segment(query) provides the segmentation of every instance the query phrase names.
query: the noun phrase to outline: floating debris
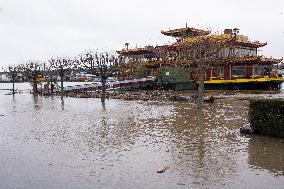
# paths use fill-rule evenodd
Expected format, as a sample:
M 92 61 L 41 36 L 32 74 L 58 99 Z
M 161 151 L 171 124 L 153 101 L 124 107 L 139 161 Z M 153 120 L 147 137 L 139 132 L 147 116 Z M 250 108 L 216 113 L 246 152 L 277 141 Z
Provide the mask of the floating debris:
M 169 170 L 169 166 L 162 165 L 158 168 L 157 173 L 164 173 L 168 168 Z
M 213 96 L 209 96 L 211 97 L 204 97 L 204 102 L 206 102 L 213 103 L 215 99 Z
M 246 127 L 240 128 L 240 133 L 245 134 L 253 134 L 254 133 L 251 127 L 247 126 L 244 126 Z
M 169 97 L 169 100 L 174 101 L 189 101 L 189 99 L 183 96 L 182 96 L 173 95 Z
M 119 99 L 131 101 L 131 100 L 152 101 L 165 101 L 183 102 L 194 101 L 194 99 L 190 96 L 191 94 L 182 93 L 178 93 L 174 91 L 170 91 L 150 90 L 144 90 L 140 91 L 111 91 L 106 94 L 106 98 L 115 99 Z M 101 92 L 99 91 L 93 91 L 91 92 L 84 92 L 76 93 L 74 92 L 66 93 L 66 96 L 70 97 L 85 98 L 101 98 Z

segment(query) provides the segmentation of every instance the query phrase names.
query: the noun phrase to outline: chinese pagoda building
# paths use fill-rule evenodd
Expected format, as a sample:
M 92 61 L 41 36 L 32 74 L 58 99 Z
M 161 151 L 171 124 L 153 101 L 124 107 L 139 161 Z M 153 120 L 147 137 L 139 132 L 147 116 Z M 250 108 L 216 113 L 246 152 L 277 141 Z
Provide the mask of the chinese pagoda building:
M 172 63 L 169 62 L 165 56 L 160 53 L 157 49 L 157 48 L 161 49 L 166 47 L 159 47 L 148 46 L 141 48 L 130 49 L 126 48 L 116 52 L 119 54 L 123 57 L 123 62 L 121 66 L 121 73 L 125 73 L 123 75 L 124 78 L 130 78 L 132 79 L 138 77 L 139 73 L 143 68 L 144 70 L 144 76 L 153 77 L 159 77 L 159 70 L 161 67 L 172 66 Z
M 258 49 L 267 45 L 268 44 L 257 41 L 251 41 L 247 36 L 239 35 L 238 29 L 225 29 L 223 34 L 215 35 L 214 36 L 232 38 L 233 40 L 233 47 L 225 46 L 219 50 L 217 56 L 221 56 L 219 60 L 207 66 L 205 74 L 205 89 L 265 89 L 277 89 L 280 87 L 284 80 L 276 74 L 275 66 L 282 61 L 282 59 L 268 58 L 258 55 Z M 213 36 L 209 31 L 187 27 L 183 28 L 175 29 L 160 32 L 164 35 L 176 38 L 176 42 L 170 45 L 157 47 L 147 46 L 143 48 L 128 49 L 127 48 L 117 52 L 124 57 L 126 65 L 131 65 L 133 70 L 137 69 L 139 66 L 143 66 L 147 68 L 147 74 L 159 77 L 159 68 L 166 66 L 177 66 L 176 62 L 172 61 L 176 57 L 168 56 L 167 49 L 173 46 L 178 46 L 182 44 L 189 43 L 196 38 L 204 36 Z M 198 83 L 199 76 L 196 68 L 188 72 L 189 79 L 194 80 Z M 195 68 L 199 66 L 187 61 L 184 66 Z

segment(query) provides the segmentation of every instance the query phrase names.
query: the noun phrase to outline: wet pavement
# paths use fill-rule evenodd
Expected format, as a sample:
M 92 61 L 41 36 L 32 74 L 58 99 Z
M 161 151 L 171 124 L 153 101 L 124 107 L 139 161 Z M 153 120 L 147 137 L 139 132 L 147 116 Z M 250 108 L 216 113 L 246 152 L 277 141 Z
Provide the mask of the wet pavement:
M 34 97 L 28 93 L 29 84 L 16 84 L 16 88 L 25 90 L 23 94 L 16 94 L 14 99 L 11 95 L 4 95 L 8 91 L 0 90 L 0 116 L 0 140 L 0 188 L 26 188 L 30 189 L 47 188 L 66 189 L 75 188 L 202 188 L 283 188 L 284 182 L 284 139 L 259 136 L 243 135 L 239 133 L 239 128 L 247 124 L 248 101 L 231 98 L 217 100 L 211 104 L 207 104 L 203 112 L 197 111 L 194 103 L 184 102 L 155 102 L 108 100 L 104 108 L 98 99 L 91 99 L 48 97 Z M 158 175 L 157 170 L 162 165 L 170 167 L 163 173 Z M 0 89 L 9 88 L 9 84 L 0 84 Z M 279 96 L 284 98 L 283 91 Z

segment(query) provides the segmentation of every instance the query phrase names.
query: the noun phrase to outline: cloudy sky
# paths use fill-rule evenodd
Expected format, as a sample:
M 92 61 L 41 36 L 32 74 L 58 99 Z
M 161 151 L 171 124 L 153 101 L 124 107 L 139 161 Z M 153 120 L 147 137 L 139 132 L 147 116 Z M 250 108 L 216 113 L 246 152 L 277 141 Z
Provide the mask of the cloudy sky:
M 51 57 L 60 56 L 74 56 L 87 49 L 110 49 L 117 50 L 123 48 L 126 41 L 130 43 L 130 47 L 142 46 L 150 44 L 164 44 L 170 42 L 172 38 L 161 35 L 160 31 L 171 28 L 184 27 L 186 22 L 190 26 L 204 29 L 208 28 L 215 32 L 220 32 L 226 28 L 240 28 L 240 33 L 248 36 L 253 40 L 258 40 L 268 42 L 268 46 L 264 47 L 260 53 L 269 56 L 274 56 L 278 58 L 284 56 L 284 0 L 233 0 L 165 0 L 0 0 L 0 72 L 2 67 L 9 65 L 22 63 L 28 60 L 46 60 Z

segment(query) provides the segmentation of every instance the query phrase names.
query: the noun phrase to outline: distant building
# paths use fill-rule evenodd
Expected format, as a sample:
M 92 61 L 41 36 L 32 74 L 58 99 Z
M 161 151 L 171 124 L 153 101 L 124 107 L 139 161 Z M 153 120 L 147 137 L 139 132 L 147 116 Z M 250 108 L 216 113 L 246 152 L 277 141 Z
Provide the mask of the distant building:
M 11 82 L 12 80 L 11 74 L 10 76 L 7 72 L 0 72 L 0 81 L 3 82 Z M 17 73 L 16 77 L 15 78 L 15 82 L 21 82 L 26 81 L 26 79 L 22 73 Z
M 86 72 L 78 72 L 80 73 L 76 73 L 72 75 L 72 80 L 79 81 L 93 81 L 96 77 L 96 75 L 90 74 Z
M 0 82 L 7 82 L 11 81 L 11 77 L 6 73 L 4 72 L 0 72 Z

